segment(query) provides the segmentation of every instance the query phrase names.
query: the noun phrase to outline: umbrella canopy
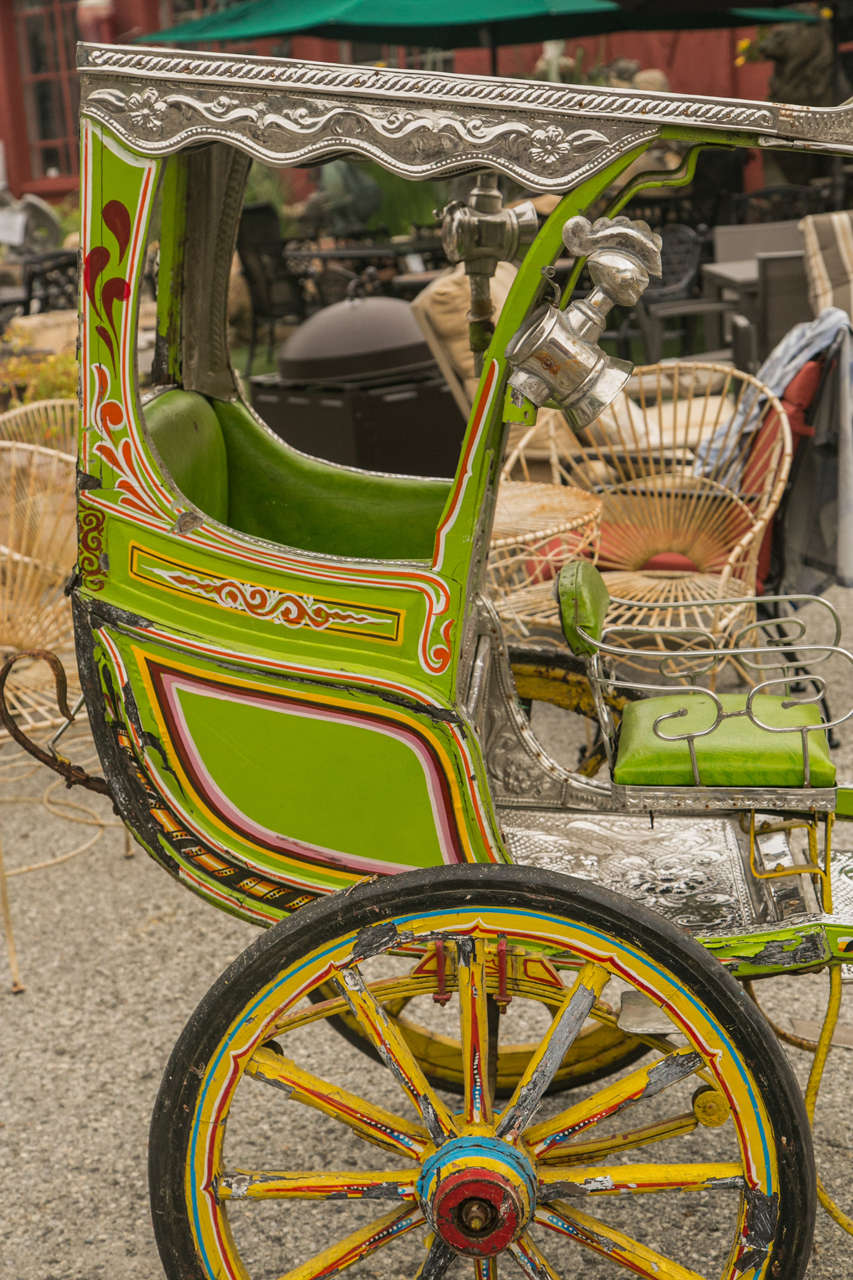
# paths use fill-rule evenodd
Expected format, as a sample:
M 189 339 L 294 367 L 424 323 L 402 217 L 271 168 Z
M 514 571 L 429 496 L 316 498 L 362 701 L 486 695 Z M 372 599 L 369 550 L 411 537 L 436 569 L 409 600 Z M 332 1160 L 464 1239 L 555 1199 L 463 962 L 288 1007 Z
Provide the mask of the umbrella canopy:
M 757 7 L 729 6 L 711 1 L 686 4 L 681 0 L 531 0 L 433 0 L 429 5 L 420 0 L 247 0 L 203 17 L 141 38 L 146 43 L 205 44 L 221 41 L 245 41 L 300 32 L 336 39 L 378 39 L 384 43 L 436 47 L 520 44 L 553 38 L 576 37 L 630 30 L 690 29 L 761 24 L 778 21 L 815 21 L 811 14 L 767 4 Z

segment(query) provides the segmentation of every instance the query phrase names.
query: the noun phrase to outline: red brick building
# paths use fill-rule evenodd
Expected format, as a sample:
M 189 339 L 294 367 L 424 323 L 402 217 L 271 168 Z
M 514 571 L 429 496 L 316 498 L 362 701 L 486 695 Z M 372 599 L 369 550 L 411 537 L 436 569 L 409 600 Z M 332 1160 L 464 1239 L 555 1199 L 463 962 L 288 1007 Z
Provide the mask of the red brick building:
M 215 6 L 208 0 L 0 0 L 0 132 L 7 182 L 13 193 L 33 192 L 49 199 L 67 195 L 77 188 L 77 118 L 78 98 L 74 48 L 78 39 L 129 42 L 141 34 L 162 29 Z M 627 34 L 566 42 L 568 55 L 583 45 L 586 67 L 621 56 L 636 58 L 646 67 L 659 67 L 667 73 L 673 91 L 764 98 L 769 72 L 762 63 L 735 68 L 736 41 L 753 29 L 733 31 L 677 32 Z M 422 66 L 484 74 L 489 71 L 489 55 L 485 49 L 467 49 L 450 53 L 324 40 L 312 37 L 295 37 L 290 40 L 261 41 L 250 51 L 321 60 L 386 61 L 398 65 Z M 542 49 L 539 44 L 500 49 L 499 73 L 520 76 L 529 75 Z

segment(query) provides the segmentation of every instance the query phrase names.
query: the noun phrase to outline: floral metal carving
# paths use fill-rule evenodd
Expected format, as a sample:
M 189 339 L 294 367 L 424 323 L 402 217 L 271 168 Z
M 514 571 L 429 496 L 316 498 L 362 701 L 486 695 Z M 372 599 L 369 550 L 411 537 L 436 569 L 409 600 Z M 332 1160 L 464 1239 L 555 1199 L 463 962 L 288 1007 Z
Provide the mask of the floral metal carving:
M 411 110 L 394 108 L 382 103 L 330 103 L 320 98 L 277 93 L 249 104 L 232 95 L 195 92 L 128 91 L 116 86 L 91 89 L 87 109 L 144 152 L 159 153 L 198 136 L 217 137 L 227 128 L 229 139 L 261 158 L 296 163 L 341 150 L 342 146 L 380 159 L 398 172 L 414 176 L 458 170 L 476 163 L 492 163 L 518 177 L 545 185 L 566 186 L 567 175 L 603 166 L 619 150 L 613 144 L 626 138 L 629 127 L 611 125 L 607 132 L 571 121 L 539 127 L 525 118 L 505 119 L 496 114 L 454 115 L 434 106 Z M 654 136 L 655 129 L 646 129 L 644 136 Z

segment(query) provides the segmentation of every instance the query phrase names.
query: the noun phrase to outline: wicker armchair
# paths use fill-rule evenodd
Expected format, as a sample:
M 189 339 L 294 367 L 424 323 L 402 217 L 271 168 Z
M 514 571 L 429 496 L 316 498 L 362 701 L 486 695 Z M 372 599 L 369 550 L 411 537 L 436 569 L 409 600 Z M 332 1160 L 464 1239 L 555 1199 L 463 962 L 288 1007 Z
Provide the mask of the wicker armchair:
M 31 443 L 0 438 L 0 662 L 12 652 L 46 648 L 67 656 L 73 649 L 71 608 L 63 587 L 73 565 L 75 544 L 75 460 L 72 455 Z M 10 707 L 23 728 L 29 731 L 47 728 L 63 719 L 56 707 L 51 674 L 43 662 L 18 663 L 6 691 Z
M 759 554 L 767 528 L 785 489 L 792 454 L 790 424 L 781 403 L 753 376 L 724 365 L 681 362 L 640 367 L 616 401 L 588 430 L 583 449 L 570 453 L 540 426 L 525 433 L 507 457 L 502 476 L 510 480 L 541 479 L 544 462 L 553 483 L 568 484 L 601 496 L 602 505 L 598 564 L 613 602 L 608 625 L 709 628 L 721 640 L 735 627 L 748 623 L 753 606 L 738 605 L 739 598 L 756 595 Z M 711 620 L 695 600 L 731 600 L 731 608 L 715 608 Z
M 11 441 L 42 446 L 64 453 L 74 453 L 78 410 L 77 399 L 46 400 L 29 403 L 0 414 L 0 441 Z

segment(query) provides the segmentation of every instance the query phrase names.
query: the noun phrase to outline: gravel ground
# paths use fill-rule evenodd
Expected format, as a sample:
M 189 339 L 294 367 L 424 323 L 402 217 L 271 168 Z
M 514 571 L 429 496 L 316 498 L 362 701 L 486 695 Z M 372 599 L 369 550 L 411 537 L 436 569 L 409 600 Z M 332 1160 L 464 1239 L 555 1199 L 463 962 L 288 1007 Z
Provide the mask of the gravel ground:
M 214 911 L 175 883 L 140 851 L 126 858 L 123 831 L 111 826 L 89 851 L 50 869 L 13 876 L 8 885 L 25 993 L 11 995 L 4 948 L 0 948 L 0 1014 L 3 1087 L 0 1091 L 0 1176 L 4 1188 L 0 1216 L 0 1277 L 4 1280 L 155 1280 L 162 1275 L 149 1220 L 146 1183 L 147 1121 L 166 1059 L 191 1010 L 226 964 L 257 935 L 253 928 Z M 2 848 L 8 872 L 70 849 L 91 831 L 47 810 L 42 799 L 47 782 L 41 770 L 26 773 L 0 753 Z M 831 1053 L 819 1109 L 816 1140 L 818 1169 L 852 1213 L 849 1174 L 853 1132 L 853 1053 L 842 1045 Z M 768 1009 L 784 1025 L 817 1019 L 826 979 L 820 976 L 775 982 L 761 991 Z M 821 1213 L 807 1280 L 837 1280 L 852 1273 L 850 1239 Z M 337 1067 L 358 1077 L 378 1070 L 336 1040 Z M 299 1219 L 317 1249 L 325 1241 L 328 1224 L 314 1209 Z M 853 778 L 853 730 L 838 754 L 842 776 Z M 847 618 L 853 623 L 853 591 L 830 593 Z M 391 1280 L 404 1264 L 387 1253 L 377 1274 Z M 806 1054 L 790 1051 L 795 1071 L 805 1081 L 809 1062 Z M 87 795 L 80 802 L 110 821 L 108 806 Z M 842 1038 L 853 1047 L 853 1013 L 844 1011 Z M 339 1161 L 355 1161 L 358 1143 L 340 1144 Z M 315 1070 L 323 1074 L 328 1050 L 318 1043 Z M 589 1266 L 584 1253 L 584 1276 L 617 1274 Z M 682 1220 L 697 1209 L 675 1209 Z

